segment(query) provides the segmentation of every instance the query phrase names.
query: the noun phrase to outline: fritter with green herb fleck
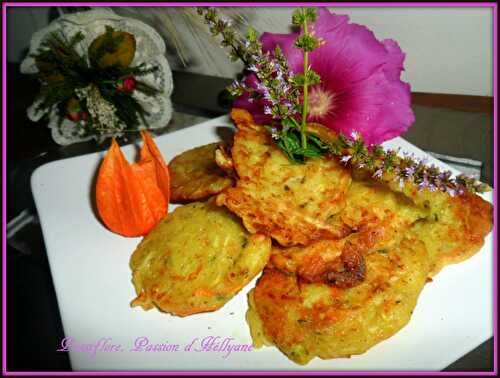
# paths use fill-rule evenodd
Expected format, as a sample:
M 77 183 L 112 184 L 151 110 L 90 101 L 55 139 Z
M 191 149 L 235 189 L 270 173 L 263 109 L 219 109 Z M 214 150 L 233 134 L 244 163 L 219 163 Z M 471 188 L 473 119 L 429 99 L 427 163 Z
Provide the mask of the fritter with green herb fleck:
M 197 202 L 178 207 L 158 224 L 143 240 L 134 252 L 130 261 L 137 298 L 133 300 L 132 306 L 141 306 L 146 310 L 156 307 L 163 311 L 182 316 L 217 310 L 230 300 L 235 294 L 261 272 L 269 259 L 271 242 L 267 236 L 256 234 L 250 235 L 241 224 L 240 220 L 226 209 L 215 205 L 213 199 L 206 202 Z
M 469 258 L 479 251 L 483 245 L 486 237 L 491 231 L 493 224 L 493 205 L 483 199 L 478 194 L 466 193 L 452 197 L 444 193 L 432 192 L 419 193 L 419 197 L 428 198 L 427 206 L 430 213 L 427 219 L 417 222 L 414 228 L 420 239 L 426 243 L 431 262 L 431 277 L 436 274 L 447 265 L 461 262 Z
M 271 265 L 266 269 L 255 287 L 249 294 L 249 307 L 247 317 L 255 347 L 266 345 L 275 345 L 290 359 L 299 364 L 306 364 L 315 357 L 326 359 L 346 357 L 366 352 L 369 348 L 393 335 L 409 322 L 418 297 L 426 281 L 429 267 L 429 262 L 425 245 L 414 236 L 409 235 L 390 248 L 383 250 L 373 249 L 365 253 L 366 269 L 366 279 L 360 284 L 351 288 L 341 288 L 324 283 L 305 280 L 296 274 L 276 269 Z M 319 243 L 323 258 L 329 255 L 333 258 L 340 253 L 340 241 L 319 241 L 306 248 L 313 248 L 314 244 Z M 294 253 L 300 253 L 300 247 L 294 247 Z
M 327 156 L 310 159 L 304 164 L 292 164 L 272 140 L 272 136 L 261 126 L 255 125 L 249 112 L 239 109 L 234 109 L 231 114 L 239 130 L 234 137 L 234 144 L 231 151 L 235 171 L 238 177 L 235 187 L 230 188 L 218 195 L 217 204 L 224 205 L 241 218 L 246 228 L 252 233 L 260 233 L 270 236 L 284 246 L 306 245 L 315 240 L 322 239 L 337 239 L 343 237 L 349 231 L 342 226 L 327 221 L 345 207 L 345 198 L 351 182 L 351 173 L 335 159 Z

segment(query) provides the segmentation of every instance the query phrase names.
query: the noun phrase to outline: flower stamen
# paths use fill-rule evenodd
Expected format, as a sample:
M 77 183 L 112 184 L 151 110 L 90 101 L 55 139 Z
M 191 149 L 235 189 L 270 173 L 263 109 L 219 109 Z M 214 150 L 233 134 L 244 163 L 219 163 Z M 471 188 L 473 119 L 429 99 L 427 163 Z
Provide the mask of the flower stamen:
M 309 109 L 309 118 L 312 120 L 319 120 L 326 116 L 334 113 L 337 106 L 336 99 L 336 94 L 324 89 L 321 85 L 311 88 L 308 101 Z

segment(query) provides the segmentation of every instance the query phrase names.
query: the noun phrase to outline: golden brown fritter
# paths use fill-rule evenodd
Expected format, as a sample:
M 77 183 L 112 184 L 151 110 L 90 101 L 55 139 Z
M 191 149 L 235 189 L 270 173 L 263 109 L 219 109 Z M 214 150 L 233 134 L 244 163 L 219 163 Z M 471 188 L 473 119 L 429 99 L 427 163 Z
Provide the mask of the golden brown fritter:
M 484 200 L 479 195 L 468 193 L 453 197 L 443 193 L 432 192 L 420 194 L 427 197 L 426 206 L 429 210 L 430 214 L 427 219 L 416 223 L 414 229 L 420 239 L 424 241 L 428 249 L 431 261 L 431 276 L 435 275 L 446 265 L 464 261 L 479 251 L 484 243 L 484 239 L 491 231 L 493 223 L 493 208 L 492 204 Z
M 344 357 L 363 353 L 374 345 L 396 333 L 409 322 L 418 297 L 426 281 L 428 270 L 428 258 L 424 243 L 409 234 L 390 248 L 381 250 L 374 248 L 365 254 L 366 266 L 366 278 L 359 286 L 344 289 L 322 283 L 311 283 L 302 279 L 296 274 L 276 269 L 271 266 L 265 269 L 255 288 L 249 294 L 249 307 L 247 317 L 255 347 L 274 344 L 289 358 L 298 364 L 306 364 L 316 356 L 325 359 Z M 312 256 L 317 254 L 326 259 L 340 255 L 342 241 L 319 241 L 306 248 L 310 251 L 301 252 L 298 246 L 286 256 L 290 259 L 290 271 L 295 269 L 292 255 L 299 253 Z
M 261 126 L 255 125 L 251 116 L 246 110 L 234 109 L 231 114 L 239 130 L 235 136 L 232 151 L 232 159 L 238 179 L 235 187 L 226 190 L 218 196 L 217 203 L 227 207 L 241 218 L 246 228 L 252 233 L 261 233 L 271 236 L 282 245 L 287 246 L 300 244 L 305 246 L 316 239 L 337 239 L 344 236 L 348 231 L 340 223 L 329 223 L 329 219 L 345 207 L 345 197 L 351 181 L 350 171 L 340 165 L 336 159 L 328 157 L 309 159 L 306 164 L 292 164 L 272 140 L 268 132 Z
M 484 239 L 491 231 L 493 224 L 493 205 L 476 194 L 468 192 L 454 196 L 438 191 L 418 190 L 416 186 L 406 183 L 402 188 L 393 180 L 386 183 L 392 190 L 404 195 L 426 213 L 425 219 L 418 220 L 412 229 L 426 244 L 431 261 L 430 277 L 435 275 L 446 265 L 462 262 L 472 256 L 480 250 L 484 243 Z
M 441 192 L 427 190 L 419 191 L 415 186 L 407 183 L 402 189 L 397 183 L 391 182 L 387 184 L 377 182 L 373 180 L 354 177 L 347 195 L 346 206 L 341 213 L 337 215 L 333 221 L 340 222 L 350 227 L 354 231 L 378 228 L 384 228 L 398 234 L 404 233 L 410 229 L 418 234 L 419 238 L 425 242 L 431 261 L 430 276 L 435 275 L 446 265 L 463 261 L 470 257 L 480 250 L 484 242 L 484 238 L 488 235 L 492 228 L 493 206 L 478 195 L 470 193 L 454 196 Z
M 387 228 L 389 227 L 396 231 L 403 232 L 409 228 L 413 223 L 419 219 L 427 217 L 429 213 L 426 209 L 417 205 L 404 195 L 394 191 L 385 185 L 378 183 L 373 180 L 352 179 L 353 180 L 346 197 L 346 207 L 330 222 L 338 222 L 346 225 L 354 232 L 382 227 Z
M 328 240 L 319 241 L 305 247 L 301 246 L 285 248 L 273 247 L 272 261 L 278 266 L 280 261 L 283 270 L 283 261 L 294 266 L 295 270 L 284 269 L 294 273 L 311 282 L 323 282 L 343 288 L 356 286 L 363 281 L 365 269 L 364 253 L 374 248 L 383 249 L 390 248 L 392 244 L 397 243 L 416 221 L 426 217 L 429 213 L 424 209 L 420 208 L 402 194 L 391 191 L 388 187 L 369 180 L 354 179 L 347 193 L 345 208 L 328 221 L 348 229 L 352 232 L 346 237 L 341 239 L 334 243 Z M 337 255 L 332 256 L 332 245 L 337 245 Z M 287 260 L 287 256 L 293 256 L 292 260 Z
M 270 238 L 258 234 L 250 235 L 243 227 L 239 219 L 224 208 L 216 206 L 213 200 L 205 202 L 196 202 L 176 208 L 173 213 L 166 216 L 142 241 L 133 254 L 130 261 L 137 298 L 133 300 L 132 306 L 142 306 L 146 311 L 155 306 L 161 310 L 180 316 L 216 310 L 221 307 L 262 270 L 269 259 L 271 244 Z
M 426 244 L 431 261 L 430 277 L 437 274 L 444 266 L 466 260 L 479 251 L 484 243 L 484 239 L 491 231 L 493 224 L 493 205 L 477 195 L 469 192 L 454 196 L 438 191 L 432 191 L 428 189 L 418 190 L 417 186 L 408 182 L 402 187 L 388 175 L 387 181 L 384 185 L 400 195 L 405 197 L 413 203 L 425 214 L 422 219 L 418 220 L 412 228 Z
M 219 193 L 225 189 L 233 185 L 233 179 L 226 174 L 215 162 L 215 151 L 221 143 L 212 143 L 189 150 L 173 158 L 169 165 L 171 184 L 171 202 L 177 202 L 196 201 Z
M 366 277 L 366 268 L 365 255 L 374 249 L 383 253 L 398 244 L 404 234 L 395 228 L 381 224 L 380 227 L 373 228 L 354 233 L 345 238 L 337 240 L 322 240 L 314 242 L 307 246 L 282 247 L 277 245 L 273 246 L 269 266 L 289 273 L 293 273 L 305 281 L 310 282 L 321 282 L 341 288 L 353 287 L 362 283 Z

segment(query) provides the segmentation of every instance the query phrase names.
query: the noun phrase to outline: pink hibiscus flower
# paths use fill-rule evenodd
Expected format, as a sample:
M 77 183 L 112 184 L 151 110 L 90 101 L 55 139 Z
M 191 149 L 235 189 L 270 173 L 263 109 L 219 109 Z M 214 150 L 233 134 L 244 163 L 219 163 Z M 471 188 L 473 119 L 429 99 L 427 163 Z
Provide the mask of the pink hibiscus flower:
M 400 135 L 410 127 L 415 119 L 411 106 L 410 85 L 399 80 L 405 55 L 394 40 L 378 41 L 372 32 L 364 26 L 350 23 L 348 16 L 334 14 L 323 8 L 318 10 L 318 19 L 311 27 L 310 31 L 314 31 L 315 35 L 323 39 L 325 43 L 309 54 L 311 68 L 320 75 L 322 82 L 309 88 L 309 104 L 308 120 L 320 123 L 348 137 L 354 132 L 360 133 L 367 144 L 377 144 Z M 261 37 L 264 52 L 273 51 L 276 46 L 280 46 L 288 60 L 290 71 L 297 73 L 303 73 L 303 52 L 293 46 L 299 32 L 287 34 L 264 33 Z M 248 95 L 243 95 L 235 101 L 234 106 L 245 108 L 253 114 L 257 122 L 269 122 L 270 118 L 263 111 L 262 102 L 250 102 Z M 255 81 L 249 76 L 246 81 Z

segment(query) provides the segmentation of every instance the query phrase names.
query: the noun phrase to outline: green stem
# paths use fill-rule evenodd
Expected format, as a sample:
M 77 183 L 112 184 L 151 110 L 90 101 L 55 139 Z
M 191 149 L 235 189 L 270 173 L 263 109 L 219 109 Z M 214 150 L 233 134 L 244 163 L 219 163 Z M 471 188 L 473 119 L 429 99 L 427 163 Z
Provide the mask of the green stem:
M 296 128 L 300 128 L 300 126 L 297 122 L 293 117 L 290 118 L 291 120 L 294 124 Z
M 304 79 L 303 98 L 302 121 L 301 130 L 301 134 L 302 148 L 307 148 L 306 127 L 307 120 L 308 102 L 308 74 L 307 76 L 308 68 L 308 52 L 304 50 Z M 307 20 L 303 23 L 303 33 L 306 34 L 308 33 Z

